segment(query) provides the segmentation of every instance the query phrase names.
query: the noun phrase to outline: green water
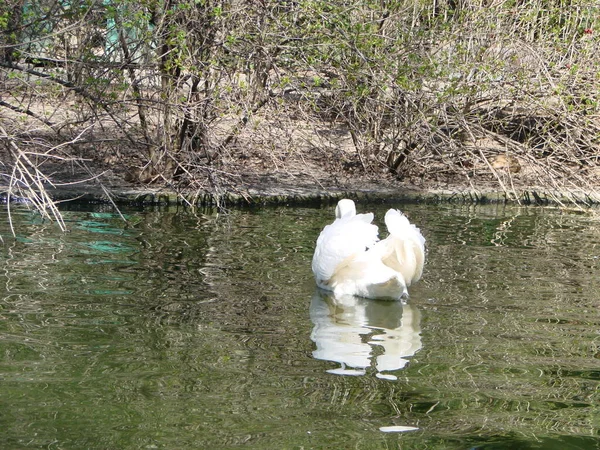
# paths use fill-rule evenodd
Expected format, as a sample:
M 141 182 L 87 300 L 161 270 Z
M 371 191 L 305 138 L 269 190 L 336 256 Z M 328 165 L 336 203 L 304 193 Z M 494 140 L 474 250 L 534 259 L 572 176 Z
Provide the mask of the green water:
M 126 210 L 127 224 L 108 209 L 63 211 L 70 231 L 64 234 L 25 209 L 12 210 L 17 237 L 11 238 L 4 209 L 0 213 L 0 356 L 0 448 L 90 449 L 161 448 L 354 449 L 600 449 L 600 221 L 592 214 L 538 208 L 399 205 L 420 227 L 427 240 L 428 258 L 422 281 L 411 287 L 409 304 L 360 300 L 340 305 L 315 290 L 310 267 L 314 242 L 321 228 L 332 219 L 333 209 L 285 208 L 198 214 L 183 210 Z M 410 427 L 411 431 L 386 433 L 387 427 Z M 369 207 L 381 219 L 386 207 Z

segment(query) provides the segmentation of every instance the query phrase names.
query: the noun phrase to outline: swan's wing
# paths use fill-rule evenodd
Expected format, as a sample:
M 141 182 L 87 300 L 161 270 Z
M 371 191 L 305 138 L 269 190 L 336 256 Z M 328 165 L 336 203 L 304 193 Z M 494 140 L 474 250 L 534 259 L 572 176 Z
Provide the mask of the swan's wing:
M 411 224 L 407 217 L 401 212 L 395 209 L 389 209 L 385 216 L 385 223 L 389 233 L 394 236 L 413 241 L 417 245 L 424 249 L 425 239 L 418 228 L 413 224 Z
M 351 256 L 362 253 L 368 248 L 372 247 L 378 241 L 378 227 L 372 223 L 374 215 L 370 213 L 336 219 L 333 223 L 325 227 L 318 238 L 312 264 L 312 268 L 318 283 L 325 281 L 331 278 L 338 265 Z
M 379 242 L 373 247 L 372 251 L 378 255 L 383 263 L 401 274 L 408 285 L 419 280 L 422 274 L 425 256 L 425 239 L 415 225 L 411 224 L 407 218 L 399 210 L 391 209 L 386 213 L 385 222 L 390 234 L 387 238 Z

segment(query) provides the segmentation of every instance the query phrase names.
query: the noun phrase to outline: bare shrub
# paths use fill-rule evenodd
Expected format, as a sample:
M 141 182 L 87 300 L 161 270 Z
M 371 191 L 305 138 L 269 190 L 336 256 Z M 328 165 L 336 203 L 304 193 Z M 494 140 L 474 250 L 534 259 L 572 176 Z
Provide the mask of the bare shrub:
M 76 6 L 56 0 L 10 1 L 0 7 L 0 113 L 14 124 L 5 131 L 12 146 L 53 134 L 47 149 L 63 142 L 61 157 L 94 160 L 138 183 L 156 183 L 184 191 L 234 189 L 250 154 L 259 154 L 267 169 L 284 165 L 287 158 L 322 160 L 339 170 L 378 176 L 384 171 L 414 183 L 450 183 L 498 186 L 510 194 L 522 185 L 538 184 L 544 188 L 593 190 L 598 180 L 598 36 L 598 8 L 593 1 L 570 2 L 550 0 L 528 2 L 450 1 L 257 2 L 202 0 L 84 2 Z

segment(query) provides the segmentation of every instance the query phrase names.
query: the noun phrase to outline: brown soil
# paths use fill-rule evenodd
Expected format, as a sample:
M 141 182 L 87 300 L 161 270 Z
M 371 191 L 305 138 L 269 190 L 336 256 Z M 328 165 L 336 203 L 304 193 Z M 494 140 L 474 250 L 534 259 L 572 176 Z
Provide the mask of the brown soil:
M 211 202 L 216 198 L 228 195 L 242 203 L 303 201 L 357 194 L 393 197 L 436 198 L 447 197 L 469 201 L 498 201 L 511 200 L 541 203 L 559 201 L 593 203 L 599 202 L 594 192 L 564 189 L 565 184 L 550 186 L 541 182 L 542 171 L 531 158 L 506 153 L 502 147 L 488 140 L 463 143 L 467 153 L 479 157 L 463 160 L 454 154 L 433 159 L 428 152 L 410 154 L 402 173 L 394 173 L 378 160 L 364 161 L 356 153 L 348 132 L 342 126 L 287 118 L 284 122 L 275 122 L 263 116 L 247 126 L 232 145 L 211 164 L 198 157 L 198 161 L 187 161 L 192 177 L 168 180 L 144 172 L 147 158 L 144 148 L 135 148 L 114 126 L 86 130 L 73 145 L 61 147 L 61 139 L 51 132 L 36 130 L 36 120 L 26 127 L 16 115 L 11 118 L 14 141 L 57 189 L 50 189 L 55 199 L 82 197 L 88 200 L 105 200 L 112 194 L 116 200 L 171 201 L 179 194 L 194 201 Z M 0 151 L 5 174 L 10 174 L 12 157 L 6 145 Z M 29 130 L 26 134 L 15 130 Z

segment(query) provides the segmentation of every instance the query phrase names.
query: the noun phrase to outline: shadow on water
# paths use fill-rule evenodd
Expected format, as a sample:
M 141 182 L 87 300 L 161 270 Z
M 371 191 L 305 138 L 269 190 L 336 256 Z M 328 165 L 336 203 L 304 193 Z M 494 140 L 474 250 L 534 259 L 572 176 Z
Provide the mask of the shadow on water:
M 324 225 L 332 221 L 332 209 L 281 208 L 234 211 L 224 217 L 208 211 L 196 215 L 184 210 L 128 210 L 126 224 L 109 209 L 64 211 L 70 231 L 66 234 L 24 209 L 13 209 L 17 238 L 10 237 L 5 212 L 0 212 L 0 372 L 0 448 L 363 448 L 486 449 L 599 448 L 600 402 L 599 358 L 600 228 L 596 215 L 537 208 L 400 205 L 427 238 L 428 257 L 422 281 L 411 286 L 409 304 L 349 298 L 339 302 L 316 290 L 310 269 L 314 241 Z M 375 206 L 376 218 L 382 218 L 386 208 Z

